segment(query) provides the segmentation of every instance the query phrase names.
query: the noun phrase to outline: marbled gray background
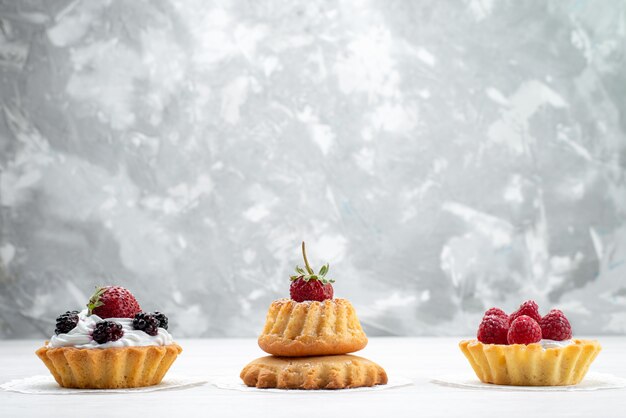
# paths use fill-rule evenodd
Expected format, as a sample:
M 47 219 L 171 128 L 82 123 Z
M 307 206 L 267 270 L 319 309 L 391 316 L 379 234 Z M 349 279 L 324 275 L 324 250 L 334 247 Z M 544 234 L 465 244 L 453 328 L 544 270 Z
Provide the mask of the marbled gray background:
M 622 1 L 287 1 L 0 1 L 0 337 L 48 337 L 57 313 L 83 305 L 95 284 L 118 283 L 132 289 L 146 310 L 159 309 L 170 315 L 174 336 L 255 336 L 272 299 L 287 296 L 292 267 L 300 262 L 299 243 L 306 239 L 314 264 L 329 261 L 337 295 L 351 299 L 370 335 L 473 334 L 483 309 L 497 304 L 511 311 L 524 299 L 535 298 L 546 312 L 552 305 L 566 309 L 577 333 L 624 333 L 626 329 L 626 162 L 626 3 Z

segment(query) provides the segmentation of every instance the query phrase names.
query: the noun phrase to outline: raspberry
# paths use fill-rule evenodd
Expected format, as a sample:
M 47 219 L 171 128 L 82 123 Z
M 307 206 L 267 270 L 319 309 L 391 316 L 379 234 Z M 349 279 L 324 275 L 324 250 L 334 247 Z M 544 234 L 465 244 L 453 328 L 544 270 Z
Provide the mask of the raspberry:
M 55 333 L 56 335 L 63 334 L 67 333 L 74 329 L 78 323 L 79 319 L 78 314 L 80 313 L 77 311 L 67 311 L 61 315 L 56 318 L 56 324 Z
M 92 333 L 92 338 L 99 344 L 103 344 L 110 341 L 116 341 L 120 339 L 124 334 L 124 332 L 121 324 L 111 321 L 103 321 L 98 323 L 97 323 Z
M 297 265 L 295 270 L 298 274 L 291 277 L 290 294 L 292 299 L 297 302 L 310 301 L 322 301 L 333 298 L 334 292 L 332 285 L 334 280 L 326 278 L 329 267 L 328 263 L 322 266 L 317 274 L 314 271 L 309 264 L 306 254 L 305 243 L 302 241 L 302 253 L 305 265 L 305 270 Z
M 508 344 L 529 344 L 539 342 L 542 338 L 542 333 L 539 324 L 532 318 L 526 315 L 521 315 L 511 322 L 507 337 Z
M 168 317 L 164 315 L 164 314 L 157 311 L 156 311 L 151 314 L 159 321 L 159 327 L 167 330 L 168 328 Z
M 149 335 L 154 336 L 158 335 L 158 330 L 160 322 L 155 316 L 147 313 L 139 312 L 141 313 L 136 314 L 133 320 L 133 327 L 134 329 L 143 331 Z
M 501 309 L 496 307 L 492 307 L 485 312 L 483 316 L 483 319 L 488 316 L 496 316 L 501 317 L 507 320 L 508 322 L 508 315 Z
M 552 309 L 548 314 L 543 317 L 539 323 L 542 331 L 543 338 L 553 340 L 560 341 L 570 339 L 572 336 L 572 330 L 569 322 L 563 313 L 563 312 L 557 309 Z
M 320 280 L 311 279 L 307 281 L 302 276 L 292 281 L 290 288 L 290 294 L 292 299 L 297 302 L 310 301 L 322 301 L 333 298 L 334 292 L 332 285 L 329 283 L 323 284 Z
M 511 314 L 509 318 L 509 322 L 511 323 L 520 316 L 525 315 L 530 317 L 538 323 L 541 319 L 541 315 L 539 314 L 538 307 L 537 303 L 531 300 L 529 300 L 520 305 L 518 310 Z
M 478 329 L 477 338 L 480 342 L 487 344 L 507 344 L 508 320 L 500 316 L 494 315 L 486 315 L 483 319 Z
M 109 318 L 132 318 L 141 311 L 139 304 L 130 291 L 122 287 L 116 286 L 99 287 L 89 300 L 87 305 L 89 315 L 95 314 L 104 319 Z

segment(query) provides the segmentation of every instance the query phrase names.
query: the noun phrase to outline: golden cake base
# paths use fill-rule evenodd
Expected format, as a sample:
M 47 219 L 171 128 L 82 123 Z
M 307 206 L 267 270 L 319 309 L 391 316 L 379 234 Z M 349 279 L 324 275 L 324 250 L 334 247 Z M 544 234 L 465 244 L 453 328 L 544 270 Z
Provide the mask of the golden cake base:
M 385 370 L 377 364 L 364 358 L 352 355 L 338 355 L 334 356 L 300 357 L 280 357 L 268 356 L 256 359 L 243 368 L 240 377 L 247 386 L 261 388 L 298 389 L 312 390 L 327 389 L 339 389 L 363 387 L 386 384 L 388 380 Z
M 528 386 L 561 386 L 578 384 L 585 376 L 591 364 L 601 350 L 601 345 L 597 341 L 573 339 L 573 344 L 563 347 L 543 349 L 540 344 L 532 344 L 526 345 L 518 344 L 508 345 L 484 344 L 476 340 L 467 340 L 459 342 L 459 347 L 469 361 L 477 376 L 484 383 L 489 383 L 501 385 Z
M 91 349 L 69 347 L 49 348 L 45 346 L 36 351 L 37 356 L 42 360 L 60 386 L 67 388 L 98 389 L 131 388 L 158 385 L 170 367 L 182 350 L 180 346 L 176 344 L 163 346 L 122 347 L 101 349 L 97 348 Z

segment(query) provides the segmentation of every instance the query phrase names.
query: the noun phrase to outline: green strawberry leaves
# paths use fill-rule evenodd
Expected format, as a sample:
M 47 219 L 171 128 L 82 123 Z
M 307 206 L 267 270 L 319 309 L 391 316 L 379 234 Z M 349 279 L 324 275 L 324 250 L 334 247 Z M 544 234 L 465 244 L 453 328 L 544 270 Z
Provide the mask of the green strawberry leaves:
M 316 275 L 309 263 L 306 254 L 305 244 L 306 243 L 302 242 L 302 251 L 303 257 L 305 264 L 305 269 L 299 266 L 295 266 L 295 271 L 299 274 L 290 276 L 291 281 L 294 281 L 298 279 L 301 279 L 307 282 L 311 280 L 318 280 L 324 284 L 333 283 L 336 281 L 332 279 L 326 278 L 326 274 L 328 273 L 329 269 L 329 264 L 327 263 L 321 267 L 318 273 Z
M 322 276 L 325 276 L 329 269 L 329 265 L 327 262 L 325 265 L 321 267 L 318 274 Z
M 94 309 L 98 307 L 103 305 L 103 304 L 100 300 L 101 295 L 105 292 L 107 288 L 105 287 L 96 287 L 96 289 L 95 293 L 91 296 L 89 301 L 87 305 L 88 309 L 88 315 L 92 315 Z

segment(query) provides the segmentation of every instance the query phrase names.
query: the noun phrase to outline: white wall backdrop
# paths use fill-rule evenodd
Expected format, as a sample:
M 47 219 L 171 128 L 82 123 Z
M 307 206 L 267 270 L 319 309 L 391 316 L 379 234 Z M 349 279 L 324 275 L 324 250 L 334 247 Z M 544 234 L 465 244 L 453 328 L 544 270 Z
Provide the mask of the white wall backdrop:
M 299 241 L 307 241 L 313 263 L 330 262 L 336 295 L 353 301 L 369 335 L 473 334 L 483 310 L 495 304 L 510 310 L 526 299 L 535 298 L 545 312 L 554 305 L 565 309 L 577 334 L 626 332 L 626 149 L 626 3 L 622 1 L 285 1 L 79 1 L 0 1 L 0 338 L 47 337 L 59 312 L 83 306 L 95 285 L 117 283 L 132 289 L 145 309 L 167 312 L 174 336 L 256 336 L 272 299 L 288 296 L 290 270 L 300 261 Z

